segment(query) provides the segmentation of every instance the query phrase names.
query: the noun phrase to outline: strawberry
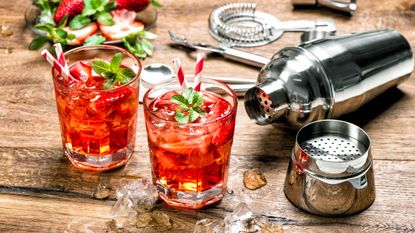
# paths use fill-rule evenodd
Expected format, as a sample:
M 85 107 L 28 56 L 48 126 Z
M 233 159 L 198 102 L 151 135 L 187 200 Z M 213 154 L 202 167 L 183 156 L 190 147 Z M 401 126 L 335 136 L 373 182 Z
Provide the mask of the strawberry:
M 65 27 L 64 30 L 71 34 L 75 35 L 75 39 L 68 41 L 68 44 L 71 45 L 79 45 L 83 44 L 86 39 L 94 34 L 95 34 L 98 29 L 98 27 L 96 23 L 94 21 L 83 28 L 78 30 L 73 30 L 68 27 Z
M 130 11 L 133 11 L 138 12 L 143 10 L 150 4 L 150 0 L 116 0 L 117 5 L 117 9 L 126 9 Z
M 110 26 L 99 23 L 99 27 L 102 34 L 109 40 L 118 40 L 123 38 L 130 34 L 139 32 L 144 29 L 144 24 L 135 20 L 136 16 L 136 12 L 123 9 L 121 10 L 115 10 L 111 12 L 114 21 L 114 25 Z
M 68 20 L 69 20 L 76 15 L 80 14 L 82 11 L 84 7 L 84 0 L 63 0 L 59 5 L 55 13 L 54 17 L 54 21 L 57 23 L 58 23 L 62 20 L 65 15 L 68 15 Z

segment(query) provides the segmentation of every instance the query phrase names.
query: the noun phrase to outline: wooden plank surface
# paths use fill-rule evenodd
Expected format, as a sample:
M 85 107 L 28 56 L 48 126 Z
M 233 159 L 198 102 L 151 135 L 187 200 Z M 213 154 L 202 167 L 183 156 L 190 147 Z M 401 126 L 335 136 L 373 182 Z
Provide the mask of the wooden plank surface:
M 100 183 L 115 188 L 122 177 L 135 176 L 150 177 L 150 169 L 142 109 L 139 115 L 136 151 L 132 159 L 125 168 L 111 172 L 100 174 L 82 173 L 72 169 L 62 156 L 59 127 L 55 105 L 49 67 L 40 57 L 38 51 L 27 51 L 27 46 L 33 36 L 24 24 L 24 9 L 30 5 L 30 1 L 18 0 L 12 2 L 0 0 L 0 24 L 10 25 L 13 35 L 8 37 L 0 35 L 0 232 L 105 232 L 110 210 L 114 202 L 114 192 L 108 201 L 93 200 L 93 194 Z M 415 80 L 412 78 L 397 89 L 392 89 L 356 112 L 341 118 L 362 126 L 372 138 L 377 197 L 373 205 L 364 213 L 344 218 L 323 218 L 304 213 L 294 207 L 286 200 L 282 188 L 295 133 L 272 126 L 257 126 L 249 120 L 240 100 L 230 171 L 229 189 L 235 194 L 227 194 L 222 202 L 212 207 L 198 211 L 182 211 L 166 208 L 161 203 L 157 206 L 173 219 L 174 232 L 192 232 L 193 224 L 204 217 L 221 218 L 231 211 L 238 202 L 243 201 L 248 203 L 256 213 L 262 213 L 283 224 L 286 232 L 415 232 L 415 138 Z M 383 1 L 358 0 L 358 12 L 351 18 L 326 10 L 293 10 L 289 1 L 257 0 L 259 10 L 267 11 L 282 20 L 300 19 L 335 18 L 339 34 L 389 27 L 397 29 L 408 38 L 413 48 L 415 47 L 415 1 L 405 0 Z M 155 42 L 157 51 L 153 57 L 145 60 L 144 64 L 155 62 L 169 63 L 173 57 L 181 57 L 186 70 L 192 71 L 195 56 L 170 47 L 167 30 L 186 34 L 191 40 L 216 44 L 209 34 L 207 24 L 208 14 L 213 7 L 230 1 L 197 1 L 185 0 L 179 1 L 163 0 L 164 7 L 160 11 L 157 27 L 152 30 L 160 36 Z M 255 79 L 258 70 L 223 60 L 219 57 L 208 57 L 205 69 L 205 75 L 237 76 Z M 244 50 L 270 57 L 279 49 L 297 44 L 300 33 L 285 33 L 279 41 L 267 46 Z M 269 184 L 256 191 L 245 190 L 242 183 L 242 173 L 249 168 L 258 168 L 263 171 Z

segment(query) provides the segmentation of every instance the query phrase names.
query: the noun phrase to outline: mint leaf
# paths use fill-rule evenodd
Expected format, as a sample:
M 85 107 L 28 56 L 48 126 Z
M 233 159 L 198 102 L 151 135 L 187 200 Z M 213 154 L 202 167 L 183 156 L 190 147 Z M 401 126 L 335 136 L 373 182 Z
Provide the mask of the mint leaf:
M 102 36 L 98 35 L 94 35 L 92 36 L 87 38 L 84 43 L 83 45 L 97 45 L 102 44 L 105 40 L 106 42 L 106 38 Z
M 112 58 L 110 63 L 100 60 L 96 60 L 92 62 L 92 69 L 98 74 L 104 77 L 105 79 L 104 85 L 104 89 L 109 89 L 113 87 L 117 82 L 119 82 L 123 84 L 128 83 L 136 74 L 129 68 L 121 68 L 122 58 L 122 57 L 121 53 L 116 53 Z
M 189 105 L 189 103 L 187 99 L 183 96 L 179 94 L 180 95 L 175 95 L 170 98 L 170 102 L 171 101 L 177 104 L 181 107 L 187 109 Z
M 111 60 L 110 64 L 111 68 L 112 71 L 116 73 L 119 69 L 122 61 L 122 57 L 121 53 L 116 53 L 118 54 L 115 54 Z
M 194 107 L 198 107 L 202 105 L 203 105 L 203 95 L 199 92 L 194 92 L 194 94 L 192 100 L 192 106 Z
M 142 36 L 143 38 L 151 40 L 157 38 L 157 35 L 148 31 L 143 30 L 142 32 Z
M 131 79 L 135 77 L 136 74 L 129 68 L 123 68 L 118 72 L 117 76 L 120 76 L 122 78 L 121 83 L 128 83 Z
M 82 11 L 82 16 L 89 16 L 93 15 L 98 11 L 92 8 L 89 8 L 85 7 Z
M 108 79 L 106 79 L 103 86 L 104 89 L 109 89 L 113 88 L 115 84 L 114 80 Z
M 154 51 L 154 46 L 146 39 L 153 39 L 157 37 L 158 36 L 154 34 L 144 30 L 143 30 L 136 33 L 133 33 L 123 38 L 123 42 L 125 47 L 131 52 L 135 54 L 137 56 L 141 58 L 144 58 L 152 55 Z
M 193 122 L 198 119 L 200 115 L 199 114 L 198 112 L 191 108 L 190 110 L 189 108 L 189 118 L 190 122 Z
M 105 11 L 109 12 L 116 9 L 117 5 L 118 4 L 114 1 L 115 2 L 111 2 L 105 6 Z
M 106 12 L 103 12 L 98 14 L 97 19 L 99 22 L 99 23 L 110 26 L 115 24 L 114 23 L 114 22 L 110 13 Z
M 158 1 L 154 0 L 151 0 L 151 4 L 155 7 L 159 7 L 157 8 L 162 7 L 162 3 L 161 5 Z
M 195 93 L 193 88 L 188 88 L 184 91 L 183 95 L 185 99 L 186 98 L 188 101 L 189 99 L 188 103 L 191 104 L 192 102 L 193 97 L 194 93 Z
M 66 38 L 68 34 L 64 29 L 60 28 L 58 28 L 57 30 L 56 28 L 56 33 L 59 37 L 64 38 Z
M 71 40 L 75 39 L 75 35 L 73 34 L 68 34 L 66 38 L 67 40 Z
M 38 24 L 34 26 L 37 29 L 44 31 L 48 33 L 52 33 L 54 30 L 54 26 L 51 24 Z
M 90 23 L 92 21 L 89 18 L 81 15 L 77 15 L 70 21 L 69 25 L 71 29 L 76 30 L 80 29 L 84 27 Z
M 148 41 L 144 39 L 141 42 L 142 50 L 143 48 L 144 52 L 151 56 L 154 50 L 154 48 L 152 44 Z
M 178 110 L 176 110 L 176 113 L 174 117 L 177 122 L 182 123 L 187 123 L 189 120 L 189 116 L 186 115 L 182 112 Z
M 58 28 L 62 28 L 66 26 L 68 19 L 68 15 L 65 15 L 61 20 L 58 25 Z
M 193 108 L 196 112 L 203 116 L 203 114 L 204 116 L 206 112 L 202 109 L 198 107 L 194 108 Z
M 96 60 L 92 62 L 92 69 L 98 74 L 103 75 L 100 73 L 107 72 L 112 72 L 110 64 L 107 63 L 107 62 L 99 60 Z
M 30 43 L 29 48 L 31 50 L 36 50 L 44 46 L 49 40 L 49 38 L 45 36 L 41 36 L 36 38 Z

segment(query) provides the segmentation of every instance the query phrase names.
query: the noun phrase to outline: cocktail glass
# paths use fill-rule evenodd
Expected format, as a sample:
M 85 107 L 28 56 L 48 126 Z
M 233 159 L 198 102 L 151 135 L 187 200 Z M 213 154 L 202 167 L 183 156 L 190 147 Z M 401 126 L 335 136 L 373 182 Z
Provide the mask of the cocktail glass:
M 171 206 L 198 209 L 221 200 L 226 190 L 230 156 L 233 139 L 237 104 L 237 94 L 225 84 L 212 80 L 202 78 L 202 92 L 204 96 L 204 104 L 202 108 L 208 109 L 206 115 L 194 123 L 179 123 L 175 121 L 173 116 L 177 106 L 168 99 L 181 89 L 177 80 L 154 87 L 145 94 L 143 102 L 152 169 L 153 182 L 157 187 L 161 199 Z
M 125 165 L 133 153 L 135 141 L 139 85 L 138 81 L 142 67 L 139 59 L 124 49 L 113 46 L 101 45 L 97 46 L 88 46 L 80 47 L 67 51 L 64 55 L 70 67 L 79 61 L 89 64 L 94 60 L 99 59 L 110 61 L 115 54 L 122 53 L 122 65 L 133 70 L 137 74 L 127 83 L 110 89 L 100 90 L 92 88 L 81 88 L 76 85 L 69 86 L 56 70 L 52 70 L 56 101 L 59 117 L 64 154 L 74 167 L 82 170 L 97 171 L 105 171 Z M 86 85 L 94 80 L 91 74 L 91 80 L 83 81 Z

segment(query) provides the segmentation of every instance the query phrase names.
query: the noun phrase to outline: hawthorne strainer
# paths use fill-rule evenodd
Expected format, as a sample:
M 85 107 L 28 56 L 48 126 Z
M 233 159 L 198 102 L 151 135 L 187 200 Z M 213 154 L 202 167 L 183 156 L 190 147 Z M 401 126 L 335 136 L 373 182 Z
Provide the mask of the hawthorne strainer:
M 210 15 L 209 20 L 210 34 L 217 40 L 231 46 L 246 47 L 252 47 L 265 45 L 276 40 L 286 31 L 307 32 L 318 31 L 321 33 L 307 33 L 307 40 L 322 38 L 335 33 L 336 29 L 334 21 L 330 19 L 312 20 L 299 20 L 282 22 L 272 15 L 264 12 L 258 11 L 255 3 L 236 2 L 223 5 L 213 10 Z
M 302 209 L 312 213 L 323 215 L 347 215 L 359 212 L 367 208 L 373 201 L 375 197 L 375 193 L 372 162 L 372 158 L 370 150 L 370 140 L 367 134 L 360 128 L 350 123 L 337 120 L 321 120 L 309 124 L 300 129 L 297 134 L 296 141 L 286 179 L 284 190 L 287 197 L 293 204 Z

